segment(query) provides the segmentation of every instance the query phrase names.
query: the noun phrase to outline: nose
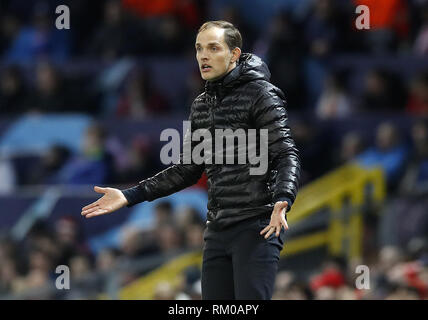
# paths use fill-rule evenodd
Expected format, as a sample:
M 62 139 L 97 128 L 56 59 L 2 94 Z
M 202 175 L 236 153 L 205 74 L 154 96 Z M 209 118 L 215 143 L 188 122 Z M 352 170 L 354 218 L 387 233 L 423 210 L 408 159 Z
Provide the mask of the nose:
M 208 59 L 207 55 L 205 50 L 201 50 L 200 55 L 199 53 L 200 59 L 201 61 L 206 62 Z

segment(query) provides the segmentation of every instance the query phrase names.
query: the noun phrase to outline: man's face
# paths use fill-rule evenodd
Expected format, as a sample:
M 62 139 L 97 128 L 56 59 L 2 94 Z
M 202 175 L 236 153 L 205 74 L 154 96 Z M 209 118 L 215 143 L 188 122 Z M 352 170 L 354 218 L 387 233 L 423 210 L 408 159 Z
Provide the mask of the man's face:
M 201 77 L 205 80 L 215 80 L 222 77 L 236 66 L 236 53 L 230 50 L 224 39 L 224 29 L 216 27 L 212 27 L 200 32 L 197 36 L 195 46 L 196 52 L 196 56 L 201 74 Z

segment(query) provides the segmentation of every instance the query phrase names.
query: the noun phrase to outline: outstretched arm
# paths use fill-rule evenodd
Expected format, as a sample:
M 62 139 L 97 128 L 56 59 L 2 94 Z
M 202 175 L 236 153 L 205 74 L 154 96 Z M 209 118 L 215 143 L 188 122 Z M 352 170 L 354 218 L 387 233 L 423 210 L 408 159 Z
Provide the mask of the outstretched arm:
M 162 171 L 151 178 L 142 181 L 136 186 L 122 191 L 115 188 L 102 188 L 95 185 L 94 190 L 99 193 L 104 194 L 100 199 L 82 208 L 81 214 L 87 218 L 109 213 L 117 210 L 125 206 L 130 207 L 138 203 L 145 201 L 149 201 L 172 194 L 196 183 L 201 176 L 204 169 L 203 165 L 188 164 L 190 165 L 176 164 Z
M 145 201 L 150 201 L 173 194 L 194 184 L 199 180 L 204 170 L 204 164 L 197 164 L 193 163 L 187 164 L 183 164 L 183 153 L 180 156 L 180 163 L 171 166 L 152 177 L 141 181 L 136 186 L 123 190 L 112 188 L 106 188 L 94 187 L 95 191 L 104 194 L 103 197 L 83 208 L 81 214 L 88 218 L 112 212 L 126 206 L 130 207 L 138 203 Z M 185 134 L 184 143 L 191 143 L 191 139 L 190 130 Z
M 179 163 L 169 167 L 150 178 L 143 180 L 136 186 L 122 191 L 128 202 L 127 206 L 132 206 L 139 202 L 156 200 L 155 199 L 167 196 L 193 185 L 200 179 L 204 170 L 204 165 L 188 164 Z
M 153 200 L 170 195 L 194 184 L 199 180 L 204 170 L 204 164 L 195 164 L 191 160 L 189 164 L 183 164 L 183 153 L 181 153 L 179 163 L 171 166 L 152 177 L 139 182 L 137 186 L 124 190 L 123 193 L 128 202 L 127 206 L 132 206 L 140 202 Z M 190 145 L 190 150 L 193 150 L 190 128 L 184 135 L 184 145 Z M 189 119 L 192 123 L 192 114 Z

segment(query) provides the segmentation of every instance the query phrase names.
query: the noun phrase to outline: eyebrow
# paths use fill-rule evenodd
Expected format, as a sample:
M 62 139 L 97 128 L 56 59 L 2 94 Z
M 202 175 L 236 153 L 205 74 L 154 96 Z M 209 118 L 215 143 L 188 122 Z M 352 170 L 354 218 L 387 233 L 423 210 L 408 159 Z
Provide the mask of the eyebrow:
M 208 46 L 217 45 L 222 45 L 218 42 L 216 41 L 214 42 L 210 42 L 209 41 Z M 201 46 L 201 44 L 200 43 L 196 43 L 195 46 L 199 46 L 197 45 Z

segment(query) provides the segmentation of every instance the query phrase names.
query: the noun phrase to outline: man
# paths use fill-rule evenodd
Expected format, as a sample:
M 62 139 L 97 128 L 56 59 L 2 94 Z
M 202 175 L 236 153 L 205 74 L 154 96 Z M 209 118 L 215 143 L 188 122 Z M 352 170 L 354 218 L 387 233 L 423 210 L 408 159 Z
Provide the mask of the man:
M 265 63 L 258 56 L 241 52 L 242 40 L 240 33 L 232 24 L 224 21 L 211 21 L 202 25 L 197 35 L 195 46 L 197 59 L 202 77 L 206 82 L 205 91 L 194 100 L 190 111 L 191 132 L 197 129 L 207 129 L 213 134 L 216 129 L 253 129 L 268 132 L 267 151 L 268 170 L 261 174 L 250 174 L 251 164 L 223 164 L 207 161 L 201 164 L 180 162 L 168 168 L 151 178 L 141 181 L 137 186 L 121 191 L 117 189 L 94 187 L 95 191 L 104 194 L 102 198 L 82 209 L 82 216 L 91 217 L 112 212 L 126 205 L 131 206 L 139 202 L 152 200 L 166 196 L 195 184 L 204 171 L 208 178 L 208 200 L 207 227 L 204 234 L 205 241 L 202 270 L 202 299 L 271 299 L 281 250 L 283 246 L 284 230 L 288 228 L 285 216 L 296 197 L 300 172 L 300 162 L 288 125 L 284 93 L 269 82 L 270 73 Z

